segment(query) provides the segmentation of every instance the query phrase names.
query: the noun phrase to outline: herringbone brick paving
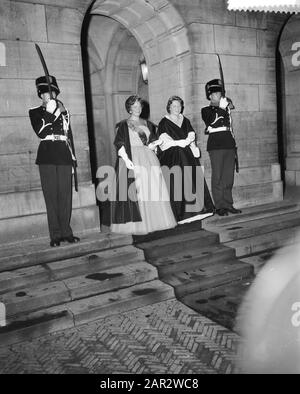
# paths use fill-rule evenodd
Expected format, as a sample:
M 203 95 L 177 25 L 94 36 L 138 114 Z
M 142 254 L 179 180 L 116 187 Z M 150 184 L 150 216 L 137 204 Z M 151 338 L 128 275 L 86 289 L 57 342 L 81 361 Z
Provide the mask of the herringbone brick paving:
M 72 374 L 80 373 L 103 374 L 114 374 L 121 373 L 139 374 L 143 373 L 152 374 L 230 374 L 238 372 L 236 365 L 239 337 L 234 333 L 200 315 L 176 300 L 173 299 L 101 319 L 95 322 L 86 324 L 73 328 L 53 333 L 36 339 L 7 346 L 0 346 L 0 374 L 19 373 Z

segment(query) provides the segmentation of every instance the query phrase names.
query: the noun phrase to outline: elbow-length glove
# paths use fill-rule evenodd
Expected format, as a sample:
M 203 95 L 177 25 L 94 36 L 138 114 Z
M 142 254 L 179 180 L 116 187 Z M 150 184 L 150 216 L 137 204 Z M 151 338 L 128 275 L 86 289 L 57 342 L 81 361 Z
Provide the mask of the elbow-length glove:
M 131 169 L 133 170 L 134 169 L 134 165 L 130 159 L 129 159 L 124 146 L 123 146 L 119 149 L 118 153 L 118 157 L 119 155 L 124 161 L 127 168 L 128 169 L 130 170 Z

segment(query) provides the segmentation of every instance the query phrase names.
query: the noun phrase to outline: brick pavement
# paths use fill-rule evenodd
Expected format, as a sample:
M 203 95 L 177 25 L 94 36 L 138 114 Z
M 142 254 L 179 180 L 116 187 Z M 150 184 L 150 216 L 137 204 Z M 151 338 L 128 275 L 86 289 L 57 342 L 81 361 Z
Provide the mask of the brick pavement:
M 175 299 L 171 299 L 127 312 L 100 319 L 94 322 L 50 334 L 45 336 L 11 345 L 0 346 L 0 374 L 14 373 L 71 374 L 81 373 L 102 374 L 130 373 L 135 374 L 228 374 L 237 373 L 237 347 L 240 339 L 236 334 L 193 311 Z

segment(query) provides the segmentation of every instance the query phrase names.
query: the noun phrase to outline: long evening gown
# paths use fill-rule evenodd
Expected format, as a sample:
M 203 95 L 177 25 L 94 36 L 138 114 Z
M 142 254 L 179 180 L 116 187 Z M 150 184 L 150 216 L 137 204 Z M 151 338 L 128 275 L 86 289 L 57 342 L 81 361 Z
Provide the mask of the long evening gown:
M 150 130 L 145 126 L 139 126 L 139 133 L 133 130 L 129 127 L 128 129 L 132 156 L 132 161 L 135 167 L 134 170 L 135 184 L 137 191 L 138 206 L 142 221 L 128 221 L 125 223 L 112 223 L 111 228 L 112 232 L 132 234 L 146 234 L 151 232 L 175 227 L 177 224 L 172 211 L 168 192 L 160 166 L 159 162 L 154 152 L 148 148 L 147 144 L 149 140 Z M 122 159 L 120 165 L 125 165 Z
M 214 214 L 214 206 L 206 183 L 199 159 L 194 157 L 191 149 L 188 145 L 184 148 L 175 146 L 159 152 L 159 158 L 162 168 L 163 173 L 170 179 L 167 182 L 173 212 L 176 219 L 179 223 L 183 223 L 197 220 L 201 220 Z M 189 132 L 194 131 L 189 120 L 184 116 L 180 127 L 175 123 L 166 115 L 160 122 L 158 128 L 158 134 L 162 139 L 166 136 L 174 140 L 186 139 Z M 181 178 L 169 177 L 169 170 L 177 166 L 181 171 Z M 185 197 L 194 195 L 194 199 Z M 181 195 L 181 199 L 177 196 Z

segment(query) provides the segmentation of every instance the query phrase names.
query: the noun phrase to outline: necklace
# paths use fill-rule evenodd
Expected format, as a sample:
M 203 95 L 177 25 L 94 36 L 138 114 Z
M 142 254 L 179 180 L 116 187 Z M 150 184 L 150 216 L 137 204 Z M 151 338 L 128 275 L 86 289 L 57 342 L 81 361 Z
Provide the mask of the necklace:
M 135 131 L 137 131 L 137 128 L 141 127 L 139 126 L 144 126 L 145 124 L 141 122 L 139 118 L 135 119 L 129 118 L 127 121 L 129 127 L 133 129 Z

